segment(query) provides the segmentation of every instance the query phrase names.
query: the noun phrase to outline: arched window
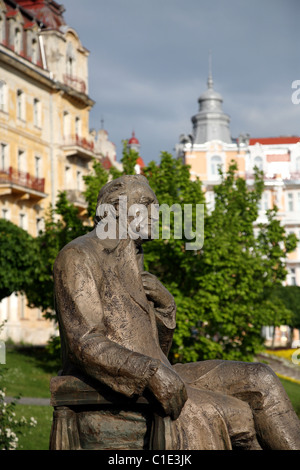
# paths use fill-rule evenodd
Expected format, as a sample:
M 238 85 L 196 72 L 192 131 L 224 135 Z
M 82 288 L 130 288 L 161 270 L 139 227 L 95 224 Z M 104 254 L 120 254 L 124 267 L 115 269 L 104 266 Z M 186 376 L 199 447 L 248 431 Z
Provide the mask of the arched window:
M 219 156 L 216 155 L 211 158 L 211 175 L 217 177 L 219 174 L 219 168 L 223 167 L 222 166 L 222 160 L 220 156 Z
M 75 56 L 73 48 L 72 43 L 68 43 L 66 55 L 66 71 L 67 75 L 71 76 L 75 75 Z
M 260 157 L 258 156 L 254 158 L 254 167 L 257 167 L 261 172 L 263 169 L 263 161 L 262 157 Z

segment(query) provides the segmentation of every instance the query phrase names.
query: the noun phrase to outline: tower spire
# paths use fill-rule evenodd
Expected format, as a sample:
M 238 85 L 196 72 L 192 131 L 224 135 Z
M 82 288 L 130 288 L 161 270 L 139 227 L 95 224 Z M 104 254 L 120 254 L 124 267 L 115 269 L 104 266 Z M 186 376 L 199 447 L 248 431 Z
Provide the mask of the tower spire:
M 212 57 L 211 50 L 209 50 L 208 72 L 208 76 L 207 85 L 209 89 L 212 89 L 213 87 L 212 68 Z

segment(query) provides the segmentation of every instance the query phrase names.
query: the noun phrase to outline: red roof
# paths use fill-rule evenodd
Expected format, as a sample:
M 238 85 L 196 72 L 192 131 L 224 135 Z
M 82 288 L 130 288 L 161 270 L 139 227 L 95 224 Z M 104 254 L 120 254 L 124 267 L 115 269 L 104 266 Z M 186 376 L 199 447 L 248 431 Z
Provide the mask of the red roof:
M 300 141 L 300 137 L 298 136 L 280 136 L 280 137 L 260 138 L 250 138 L 249 141 L 249 145 L 254 145 L 257 143 L 264 145 L 268 145 L 289 144 L 294 144 Z
M 145 164 L 142 158 L 140 157 L 139 156 L 136 163 L 142 168 L 145 167 Z
M 132 135 L 132 136 L 128 143 L 131 144 L 135 144 L 139 145 L 139 141 L 138 140 L 135 136 L 135 132 L 133 130 Z

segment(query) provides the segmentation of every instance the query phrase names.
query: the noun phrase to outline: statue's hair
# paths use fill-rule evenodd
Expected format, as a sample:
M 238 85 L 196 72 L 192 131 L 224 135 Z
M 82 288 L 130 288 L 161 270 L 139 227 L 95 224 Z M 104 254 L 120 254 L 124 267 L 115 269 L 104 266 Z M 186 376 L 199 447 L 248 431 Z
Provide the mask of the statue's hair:
M 149 183 L 146 177 L 142 175 L 124 175 L 114 180 L 111 180 L 102 187 L 98 195 L 97 202 L 96 214 L 97 214 L 97 208 L 102 204 L 113 204 L 117 202 L 119 197 L 128 194 L 128 186 L 136 182 L 149 185 Z M 99 217 L 96 215 L 94 221 L 96 225 L 99 220 Z
M 142 175 L 124 175 L 120 177 L 105 184 L 101 189 L 98 195 L 97 205 L 107 203 L 113 202 L 115 198 L 115 192 L 118 196 L 126 194 L 126 190 L 129 185 L 135 182 L 140 182 L 140 183 L 149 185 L 147 178 Z

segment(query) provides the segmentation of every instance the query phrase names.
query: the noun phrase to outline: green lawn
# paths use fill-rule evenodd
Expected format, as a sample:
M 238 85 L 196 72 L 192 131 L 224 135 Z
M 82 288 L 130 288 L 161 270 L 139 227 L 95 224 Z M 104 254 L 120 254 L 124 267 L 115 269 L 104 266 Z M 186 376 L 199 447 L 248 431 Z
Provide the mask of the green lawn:
M 51 377 L 57 375 L 58 367 L 54 365 L 53 361 L 50 361 L 43 348 L 28 348 L 25 347 L 16 349 L 10 348 L 7 349 L 6 358 L 6 371 L 4 384 L 6 388 L 6 396 L 15 396 L 20 394 L 24 397 L 31 397 L 50 398 L 49 384 Z
M 43 349 L 35 348 L 28 348 L 18 349 L 8 348 L 6 359 L 6 369 L 5 378 L 6 396 L 14 396 L 50 398 L 49 385 L 50 379 L 57 374 L 58 366 L 49 360 Z M 23 416 L 29 420 L 32 416 L 36 419 L 37 423 L 36 427 L 30 427 L 26 428 L 23 435 L 19 437 L 19 444 L 18 448 L 22 450 L 47 450 L 49 447 L 49 440 L 53 411 L 51 406 L 41 406 L 21 405 L 17 404 L 15 409 L 17 417 Z M 300 419 L 300 385 L 280 378 L 299 417 Z
M 300 420 L 300 384 L 292 382 L 288 380 L 282 379 L 280 379 L 288 395 L 297 414 Z
M 34 427 L 26 427 L 21 436 L 19 436 L 18 450 L 49 450 L 49 442 L 52 420 L 53 409 L 49 406 L 16 405 L 15 412 L 17 418 L 25 417 L 29 422 L 31 417 L 34 417 L 38 424 Z

